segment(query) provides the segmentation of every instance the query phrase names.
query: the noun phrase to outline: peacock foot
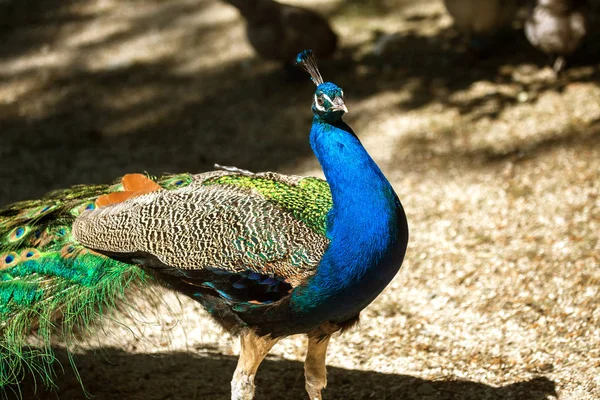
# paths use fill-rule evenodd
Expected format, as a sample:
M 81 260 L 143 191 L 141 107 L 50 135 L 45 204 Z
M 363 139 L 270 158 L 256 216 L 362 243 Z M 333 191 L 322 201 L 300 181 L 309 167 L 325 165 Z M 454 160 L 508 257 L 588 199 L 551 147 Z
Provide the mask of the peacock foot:
M 241 375 L 235 376 L 231 383 L 231 400 L 252 400 L 254 397 L 255 386 L 254 383 L 254 376 Z
M 308 383 L 305 385 L 310 400 L 322 400 L 322 396 L 321 391 L 323 387 L 317 386 L 313 386 Z

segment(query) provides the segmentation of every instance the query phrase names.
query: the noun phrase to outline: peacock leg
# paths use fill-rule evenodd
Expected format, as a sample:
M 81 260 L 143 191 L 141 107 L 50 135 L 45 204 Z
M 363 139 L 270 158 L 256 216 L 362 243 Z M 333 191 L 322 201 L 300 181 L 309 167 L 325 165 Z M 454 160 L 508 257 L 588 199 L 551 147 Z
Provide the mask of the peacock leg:
M 238 362 L 231 384 L 232 389 L 231 400 L 252 400 L 254 396 L 255 385 L 254 380 L 256 372 L 260 364 L 273 346 L 279 340 L 263 336 L 263 337 L 256 335 L 252 330 L 244 333 L 240 336 L 241 348 L 241 353 Z
M 305 372 L 305 387 L 308 393 L 310 400 L 322 400 L 321 390 L 326 387 L 327 382 L 326 373 L 326 356 L 328 344 L 331 337 L 331 335 L 316 337 L 309 337 L 307 354 L 304 366 Z
M 564 57 L 562 56 L 557 56 L 553 64 L 553 70 L 556 77 L 560 74 L 565 67 L 566 65 L 566 61 Z

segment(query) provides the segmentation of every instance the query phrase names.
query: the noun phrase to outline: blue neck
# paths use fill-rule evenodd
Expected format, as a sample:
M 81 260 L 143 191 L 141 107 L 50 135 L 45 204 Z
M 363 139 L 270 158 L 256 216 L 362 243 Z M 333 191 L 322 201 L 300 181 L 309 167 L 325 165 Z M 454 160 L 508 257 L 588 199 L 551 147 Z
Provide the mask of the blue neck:
M 350 128 L 340 119 L 329 123 L 315 116 L 310 135 L 311 146 L 322 167 L 332 193 L 333 207 L 328 216 L 327 235 L 331 241 L 314 275 L 305 284 L 295 288 L 291 298 L 291 311 L 315 323 L 330 321 L 341 322 L 355 316 L 379 294 L 396 274 L 402 262 L 408 239 L 408 229 L 403 209 L 392 187 Z

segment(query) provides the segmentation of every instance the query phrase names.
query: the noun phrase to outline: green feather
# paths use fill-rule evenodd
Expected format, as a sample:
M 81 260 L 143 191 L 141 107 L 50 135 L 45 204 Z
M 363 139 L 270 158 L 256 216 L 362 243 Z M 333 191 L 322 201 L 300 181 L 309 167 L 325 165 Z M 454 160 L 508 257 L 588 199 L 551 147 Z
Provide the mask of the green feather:
M 326 231 L 326 217 L 333 204 L 328 182 L 315 178 L 309 177 L 299 180 L 298 184 L 291 184 L 281 181 L 248 175 L 226 175 L 210 179 L 204 182 L 205 185 L 218 184 L 226 184 L 253 189 L 269 200 L 292 213 L 295 218 L 303 222 L 313 230 L 318 233 L 325 235 Z
M 162 186 L 164 189 L 171 190 L 176 189 L 187 186 L 192 183 L 194 177 L 190 174 L 185 173 L 183 174 L 171 175 L 167 175 L 160 178 L 156 180 L 158 184 Z
M 74 332 L 83 331 L 90 325 L 115 307 L 115 303 L 123 297 L 125 289 L 137 282 L 147 280 L 143 270 L 135 266 L 116 261 L 87 250 L 71 237 L 71 223 L 84 209 L 94 207 L 94 199 L 101 194 L 118 189 L 117 185 L 80 186 L 53 192 L 42 200 L 26 201 L 14 204 L 0 211 L 0 392 L 9 385 L 17 384 L 30 372 L 46 385 L 52 385 L 54 357 L 50 344 L 52 335 L 58 334 L 68 344 L 71 340 Z M 35 348 L 29 346 L 27 340 L 32 332 L 36 334 L 40 345 Z

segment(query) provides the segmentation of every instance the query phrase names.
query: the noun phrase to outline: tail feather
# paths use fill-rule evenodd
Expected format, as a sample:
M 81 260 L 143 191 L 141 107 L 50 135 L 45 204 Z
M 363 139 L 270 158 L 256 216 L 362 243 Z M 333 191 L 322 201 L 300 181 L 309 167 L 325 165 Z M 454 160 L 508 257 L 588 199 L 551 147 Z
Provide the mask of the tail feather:
M 54 375 L 53 365 L 55 360 L 50 344 L 51 336 L 59 334 L 68 345 L 74 333 L 83 330 L 115 307 L 116 303 L 124 296 L 125 289 L 134 284 L 149 279 L 139 267 L 114 260 L 85 248 L 71 237 L 71 223 L 84 210 L 95 207 L 94 202 L 98 196 L 121 189 L 118 185 L 77 186 L 70 189 L 53 192 L 43 199 L 17 203 L 0 211 L 0 393 L 10 385 L 18 383 L 30 372 L 44 384 L 50 386 Z M 37 337 L 37 347 L 29 347 L 29 339 L 33 332 Z
M 26 375 L 31 375 L 47 386 L 52 386 L 56 359 L 50 345 L 51 338 L 57 334 L 68 347 L 77 332 L 88 332 L 88 327 L 121 304 L 126 290 L 133 286 L 141 286 L 153 279 L 138 266 L 125 263 L 87 249 L 75 240 L 71 234 L 72 223 L 82 212 L 97 207 L 96 200 L 100 197 L 112 193 L 130 190 L 157 190 L 161 188 L 169 190 L 189 185 L 194 180 L 191 174 L 169 175 L 155 181 L 137 174 L 111 185 L 80 185 L 52 192 L 42 199 L 19 202 L 0 210 L 0 397 L 6 397 L 9 386 L 21 382 Z M 32 332 L 36 336 L 35 347 L 29 346 Z

